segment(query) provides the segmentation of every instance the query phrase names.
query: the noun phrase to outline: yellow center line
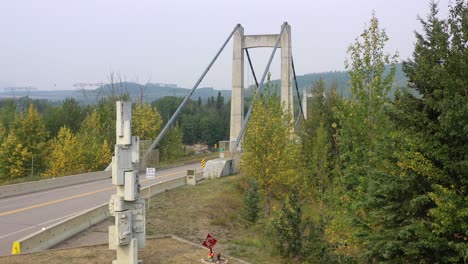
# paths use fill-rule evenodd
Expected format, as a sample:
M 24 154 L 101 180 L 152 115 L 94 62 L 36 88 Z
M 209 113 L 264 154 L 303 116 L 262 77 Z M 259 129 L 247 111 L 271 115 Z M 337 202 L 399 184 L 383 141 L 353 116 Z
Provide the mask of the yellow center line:
M 109 187 L 97 190 L 76 195 L 63 198 L 43 203 L 30 206 L 17 209 L 1 213 L 0 212 L 0 216 L 4 216 L 29 210 L 40 207 L 42 207 L 62 202 L 69 200 L 78 198 L 110 190 L 115 189 L 115 186 L 111 186 L 113 187 Z M 176 174 L 187 170 L 181 170 L 183 171 L 177 171 L 172 173 L 162 174 L 158 176 L 164 176 L 168 176 Z M 144 179 L 146 180 L 142 180 L 142 182 L 148 180 Z
M 32 209 L 49 205 L 69 200 L 89 195 L 113 189 L 115 187 L 110 187 L 106 188 L 90 192 L 84 193 L 77 195 L 67 197 L 60 199 L 47 202 L 30 206 L 29 207 L 25 207 L 10 211 L 2 213 L 0 213 L 0 216 L 10 215 L 11 214 L 20 212 Z

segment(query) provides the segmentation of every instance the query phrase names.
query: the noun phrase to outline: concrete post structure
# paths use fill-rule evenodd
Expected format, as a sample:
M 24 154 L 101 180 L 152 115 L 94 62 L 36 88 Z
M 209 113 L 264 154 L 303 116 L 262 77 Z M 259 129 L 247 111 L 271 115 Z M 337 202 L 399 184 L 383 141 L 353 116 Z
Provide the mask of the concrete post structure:
M 139 141 L 138 137 L 131 136 L 131 103 L 118 101 L 116 104 L 117 113 L 116 128 L 116 137 L 115 154 L 112 158 L 112 182 L 116 187 L 117 191 L 116 195 L 112 195 L 109 204 L 109 210 L 111 215 L 115 217 L 115 225 L 109 227 L 109 248 L 117 251 L 117 259 L 112 262 L 114 264 L 130 264 L 143 263 L 138 258 L 138 249 L 144 247 L 146 242 L 145 223 L 145 201 L 139 197 L 140 191 L 138 172 L 136 165 L 139 161 Z
M 306 91 L 306 89 L 303 90 L 302 105 L 304 113 L 304 118 L 307 119 L 308 117 L 308 98 L 312 98 L 313 96 L 313 94 Z M 324 97 L 325 97 L 325 92 L 324 95 L 323 93 Z
M 236 141 L 241 129 L 244 116 L 244 90 L 243 86 L 244 82 L 244 54 L 243 49 L 244 29 L 240 25 L 234 34 L 233 39 L 233 53 L 232 76 L 232 87 L 231 108 L 230 131 L 230 141 Z M 231 144 L 232 147 L 235 144 Z
M 292 76 L 292 61 L 291 38 L 291 28 L 289 24 L 286 24 L 280 43 L 281 47 L 281 101 L 284 106 L 285 110 L 291 114 L 291 122 L 294 123 L 293 101 Z
M 230 136 L 230 141 L 235 142 L 239 135 L 244 117 L 244 98 L 243 93 L 244 71 L 244 49 L 266 47 L 274 48 L 280 34 L 250 35 L 244 35 L 244 31 L 243 27 L 239 27 L 234 35 L 233 52 L 232 86 L 231 109 Z M 291 122 L 294 123 L 293 107 L 292 70 L 291 30 L 290 26 L 286 24 L 280 41 L 281 55 L 281 101 L 284 106 L 291 114 Z M 231 144 L 231 151 L 235 151 L 235 143 Z
M 311 94 L 308 94 L 305 88 L 303 91 L 302 104 L 304 116 L 304 119 L 307 119 L 308 109 L 307 111 L 308 107 L 308 99 L 306 98 L 311 97 Z

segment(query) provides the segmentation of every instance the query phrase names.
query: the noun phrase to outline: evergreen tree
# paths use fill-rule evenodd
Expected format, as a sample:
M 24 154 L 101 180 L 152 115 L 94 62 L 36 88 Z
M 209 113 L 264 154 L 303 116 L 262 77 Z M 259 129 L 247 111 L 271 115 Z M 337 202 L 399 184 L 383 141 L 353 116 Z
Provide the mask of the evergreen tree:
M 76 133 L 79 129 L 82 122 L 86 116 L 86 114 L 84 110 L 74 98 L 66 98 L 61 106 L 55 107 L 47 107 L 44 111 L 42 115 L 46 128 L 50 132 L 51 136 L 55 137 L 63 126 L 69 128 L 72 133 Z
M 303 235 L 302 206 L 299 201 L 298 193 L 298 189 L 292 189 L 287 198 L 283 201 L 281 209 L 276 213 L 272 223 L 275 233 L 275 245 L 281 256 L 285 257 L 294 258 L 302 256 L 303 244 Z
M 336 90 L 336 86 L 333 86 L 327 93 L 323 79 L 319 79 L 312 87 L 312 98 L 308 105 L 308 119 L 304 121 L 300 131 L 302 147 L 302 152 L 306 166 L 307 174 L 304 180 L 304 188 L 302 188 L 304 195 L 309 198 L 318 198 L 322 201 L 324 194 L 330 185 L 331 181 L 335 145 L 333 139 L 334 129 L 337 125 L 337 120 L 333 118 L 333 108 L 339 107 L 340 98 L 339 100 Z
M 223 108 L 224 102 L 224 97 L 222 96 L 220 91 L 218 91 L 218 93 L 216 101 L 216 108 L 217 110 L 221 110 L 222 106 Z
M 259 193 L 259 188 L 258 184 L 254 179 L 250 179 L 248 183 L 249 184 L 248 188 L 244 191 L 242 199 L 243 206 L 243 210 L 241 214 L 244 220 L 246 220 L 248 224 L 247 225 L 255 224 L 260 217 L 260 203 L 261 197 Z
M 413 177 L 402 178 L 397 165 L 399 153 L 395 150 L 402 144 L 394 139 L 397 134 L 393 125 L 386 113 L 389 102 L 389 92 L 393 84 L 396 55 L 391 56 L 384 53 L 385 44 L 388 38 L 384 30 L 380 29 L 378 20 L 373 14 L 370 24 L 348 49 L 349 58 L 346 63 L 350 76 L 351 99 L 344 101 L 335 112 L 335 116 L 339 121 L 336 137 L 339 154 L 339 167 L 335 169 L 336 199 L 336 213 L 330 226 L 333 231 L 332 240 L 349 246 L 359 245 L 363 247 L 366 258 L 381 261 L 393 259 L 398 262 L 412 254 L 406 250 L 415 242 L 415 238 L 401 236 L 400 232 L 417 227 L 404 220 L 417 218 L 405 204 L 408 199 L 413 199 L 414 192 L 419 190 Z M 389 73 L 385 71 L 385 64 L 391 64 Z
M 0 122 L 1 126 L 5 128 L 7 132 L 8 130 L 9 132 L 10 128 L 14 122 L 16 115 L 16 104 L 14 100 L 10 99 L 6 99 L 3 103 L 3 104 L 0 111 Z
M 431 197 L 421 214 L 427 215 L 425 226 L 429 230 L 423 240 L 425 251 L 421 256 L 428 262 L 447 262 L 460 263 L 468 260 L 468 194 L 468 180 L 466 176 L 467 166 L 466 158 L 468 151 L 468 112 L 467 108 L 468 66 L 468 2 L 456 0 L 450 8 L 449 18 L 445 20 L 437 17 L 438 11 L 437 4 L 431 2 L 431 11 L 426 20 L 420 19 L 423 26 L 424 33 L 416 33 L 417 40 L 413 58 L 404 64 L 404 71 L 408 76 L 411 88 L 417 90 L 419 97 L 407 92 L 400 94 L 395 102 L 397 109 L 393 116 L 406 135 L 411 135 L 411 148 L 406 158 L 408 162 L 402 162 L 401 166 L 409 172 L 420 175 L 422 180 L 428 187 L 424 195 Z

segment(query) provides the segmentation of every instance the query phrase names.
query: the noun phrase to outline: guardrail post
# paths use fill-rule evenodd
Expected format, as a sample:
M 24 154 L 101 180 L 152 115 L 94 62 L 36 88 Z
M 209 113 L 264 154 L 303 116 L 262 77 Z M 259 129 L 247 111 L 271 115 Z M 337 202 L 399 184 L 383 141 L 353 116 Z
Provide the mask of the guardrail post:
M 194 169 L 188 169 L 187 172 L 187 176 L 186 176 L 187 181 L 187 185 L 196 185 L 196 170 Z

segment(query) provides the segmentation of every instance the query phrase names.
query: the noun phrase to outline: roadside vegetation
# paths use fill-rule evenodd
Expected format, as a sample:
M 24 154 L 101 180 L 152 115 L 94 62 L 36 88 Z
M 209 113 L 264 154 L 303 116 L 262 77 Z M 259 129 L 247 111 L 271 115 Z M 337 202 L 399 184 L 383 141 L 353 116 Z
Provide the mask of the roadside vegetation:
M 119 95 L 111 95 L 101 98 L 96 105 L 80 105 L 74 98 L 69 98 L 59 105 L 52 105 L 46 101 L 25 99 L 7 99 L 0 101 L 0 185 L 69 175 L 105 169 L 111 160 L 115 142 L 115 101 L 120 100 L 130 100 L 126 93 Z M 214 144 L 228 137 L 229 115 L 230 102 L 225 102 L 220 92 L 217 98 L 211 96 L 204 105 L 201 99 L 190 101 L 177 124 L 172 127 L 158 147 L 160 166 L 169 166 L 175 163 L 186 162 L 206 156 L 214 148 Z M 133 104 L 132 119 L 133 132 L 143 140 L 153 141 L 181 101 L 175 97 L 165 97 L 150 104 L 137 102 Z M 204 153 L 195 153 L 186 149 L 184 145 L 205 144 Z
M 424 31 L 417 32 L 414 55 L 402 64 L 409 81 L 392 96 L 398 52 L 388 53 L 386 47 L 389 38 L 374 13 L 364 30 L 349 47 L 345 65 L 349 73 L 349 97 L 340 96 L 334 84 L 328 88 L 321 79 L 312 86 L 313 97 L 309 104 L 308 113 L 309 119 L 303 122 L 298 137 L 288 137 L 293 125 L 270 84 L 264 93 L 254 93 L 253 113 L 245 134 L 241 167 L 249 187 L 243 190 L 244 210 L 243 217 L 253 228 L 261 226 L 256 234 L 269 233 L 258 243 L 273 256 L 281 256 L 284 262 L 303 263 L 466 263 L 468 259 L 468 181 L 467 173 L 468 133 L 468 66 L 468 3 L 460 0 L 451 4 L 448 18 L 439 18 L 437 4 L 431 2 L 431 13 L 420 20 Z
M 468 128 L 468 4 L 465 0 L 455 0 L 450 4 L 448 18 L 439 18 L 437 3 L 431 2 L 431 12 L 421 20 L 422 32 L 415 32 L 416 40 L 413 56 L 403 62 L 403 70 L 408 79 L 407 83 L 394 92 L 398 52 L 388 52 L 386 45 L 389 39 L 374 13 L 363 31 L 349 46 L 345 65 L 349 75 L 349 95 L 345 97 L 338 91 L 336 83 L 328 85 L 321 79 L 311 86 L 313 97 L 309 102 L 308 114 L 295 135 L 291 133 L 294 123 L 281 103 L 274 83 L 269 82 L 263 93 L 254 89 L 252 101 L 253 112 L 245 133 L 240 176 L 227 177 L 194 187 L 185 187 L 159 195 L 152 199 L 147 218 L 148 235 L 174 234 L 199 244 L 209 232 L 218 240 L 217 250 L 257 263 L 468 263 L 468 179 L 467 174 Z M 110 160 L 114 143 L 114 103 L 117 97 L 104 98 L 97 106 L 81 107 L 70 99 L 58 108 L 56 117 L 49 116 L 32 103 L 26 111 L 16 113 L 13 102 L 5 103 L 0 112 L 0 179 L 9 180 L 33 175 L 31 168 L 44 177 L 103 168 Z M 167 142 L 161 144 L 162 158 L 170 160 L 182 156 L 182 143 L 204 142 L 210 145 L 227 138 L 229 105 L 219 96 L 202 105 L 201 100 L 191 102 L 179 124 L 174 127 Z M 134 132 L 145 137 L 155 136 L 174 110 L 179 98 L 168 97 L 149 105 L 135 104 Z M 72 113 L 79 113 L 70 120 L 55 124 Z

